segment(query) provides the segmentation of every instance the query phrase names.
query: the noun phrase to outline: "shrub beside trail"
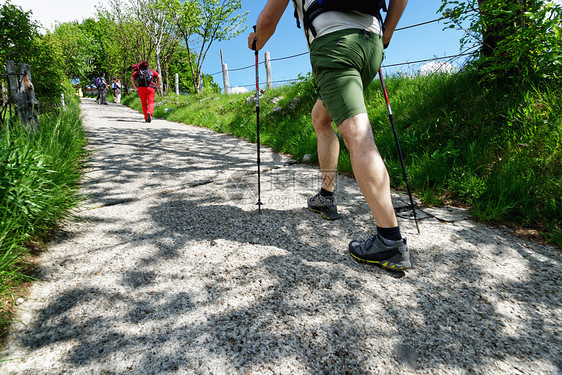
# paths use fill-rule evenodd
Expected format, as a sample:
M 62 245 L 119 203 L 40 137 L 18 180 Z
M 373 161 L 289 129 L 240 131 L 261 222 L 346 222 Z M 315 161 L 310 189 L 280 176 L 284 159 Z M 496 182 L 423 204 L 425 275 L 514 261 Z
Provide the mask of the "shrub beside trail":
M 80 201 L 78 186 L 80 178 L 80 166 L 85 155 L 85 139 L 78 103 L 70 102 L 65 111 L 40 116 L 39 131 L 32 132 L 17 123 L 4 126 L 0 129 L 0 297 L 2 302 L 0 308 L 0 324 L 5 324 L 10 320 L 13 302 L 17 297 L 13 295 L 15 288 L 22 282 L 30 279 L 27 270 L 30 265 L 27 261 L 30 243 L 39 241 L 60 225 L 62 221 L 72 216 L 72 211 Z

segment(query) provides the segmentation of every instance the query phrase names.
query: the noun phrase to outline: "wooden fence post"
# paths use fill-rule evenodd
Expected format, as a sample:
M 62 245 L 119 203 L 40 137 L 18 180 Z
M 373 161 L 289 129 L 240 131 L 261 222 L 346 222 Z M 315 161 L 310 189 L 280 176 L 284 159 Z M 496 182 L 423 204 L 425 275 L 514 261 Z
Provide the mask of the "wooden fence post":
M 202 73 L 200 70 L 197 75 L 199 83 L 199 85 L 198 89 L 200 93 L 204 93 L 204 86 L 202 77 Z
M 6 63 L 6 67 L 8 75 L 9 96 L 14 99 L 15 99 L 16 95 L 17 95 L 18 83 L 18 77 L 14 62 L 10 60 L 9 59 Z
M 223 79 L 224 91 L 226 95 L 230 94 L 230 90 L 228 73 L 228 69 L 227 64 L 224 63 L 222 49 L 220 49 L 221 60 Z
M 7 89 L 6 85 L 4 81 L 3 80 L 1 84 L 2 98 L 2 104 L 5 105 L 8 103 L 8 96 Z
M 268 51 L 269 52 L 265 52 L 265 62 L 266 76 L 267 88 L 270 89 L 272 88 L 272 82 L 271 65 L 270 52 Z
M 3 79 L 1 83 L 2 105 L 0 109 L 0 129 L 3 124 L 4 124 L 9 110 L 9 116 L 11 119 L 12 115 L 12 110 L 10 96 L 8 90 L 9 86 L 7 86 Z
M 31 69 L 29 65 L 20 63 L 16 72 L 14 61 L 7 61 L 7 68 L 11 95 L 15 100 L 20 121 L 23 125 L 33 130 L 38 130 L 38 111 L 39 103 L 35 97 L 34 88 L 31 77 Z

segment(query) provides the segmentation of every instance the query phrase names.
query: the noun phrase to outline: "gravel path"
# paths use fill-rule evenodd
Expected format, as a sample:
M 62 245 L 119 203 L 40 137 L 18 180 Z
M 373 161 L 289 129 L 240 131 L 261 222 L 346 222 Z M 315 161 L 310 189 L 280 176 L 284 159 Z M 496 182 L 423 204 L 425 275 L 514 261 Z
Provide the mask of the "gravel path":
M 262 147 L 262 213 L 256 211 L 255 145 L 205 129 L 158 120 L 146 125 L 141 115 L 121 105 L 97 106 L 92 99 L 84 99 L 82 106 L 92 155 L 82 189 L 89 197 L 78 215 L 83 220 L 70 223 L 39 259 L 38 280 L 17 311 L 20 321 L 14 324 L 1 357 L 10 360 L 0 364 L 1 374 L 470 374 L 561 374 L 562 365 L 562 292 L 562 254 L 558 249 L 532 243 L 503 231 L 472 222 L 464 210 L 456 208 L 425 209 L 419 213 L 421 236 L 406 212 L 400 212 L 400 224 L 412 252 L 414 268 L 404 274 L 356 262 L 346 253 L 349 240 L 368 236 L 375 225 L 355 182 L 343 176 L 338 180 L 341 220 L 332 223 L 305 209 L 306 198 L 317 191 L 320 182 L 317 170 Z M 407 206 L 405 196 L 393 196 L 399 210 Z

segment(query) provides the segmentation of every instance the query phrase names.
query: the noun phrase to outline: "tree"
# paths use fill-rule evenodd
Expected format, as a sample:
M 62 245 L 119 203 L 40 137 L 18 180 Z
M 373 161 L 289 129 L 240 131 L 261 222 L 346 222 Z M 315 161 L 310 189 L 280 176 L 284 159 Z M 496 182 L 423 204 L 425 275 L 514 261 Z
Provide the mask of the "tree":
M 171 77 L 175 77 L 176 72 L 179 76 L 179 92 L 186 94 L 196 94 L 194 87 L 192 74 L 190 66 L 186 63 L 190 57 L 186 47 L 181 44 L 175 54 L 175 58 L 170 61 L 168 70 Z M 221 90 L 219 85 L 214 80 L 213 76 L 206 74 L 202 74 L 202 79 L 205 90 L 206 93 L 213 92 L 220 93 Z M 190 58 L 196 58 L 192 53 Z
M 106 23 L 92 18 L 88 18 L 83 20 L 79 28 L 90 37 L 91 43 L 90 47 L 91 55 L 90 59 L 86 62 L 87 66 L 85 73 L 87 72 L 90 76 L 85 76 L 86 81 L 96 75 L 98 75 L 102 72 L 107 72 L 111 70 L 113 63 L 109 57 L 107 46 L 107 41 L 111 39 L 110 31 Z
M 479 46 L 476 64 L 484 77 L 489 80 L 513 82 L 519 80 L 552 79 L 559 79 L 562 65 L 562 35 L 561 31 L 562 7 L 550 1 L 544 0 L 467 0 L 463 2 L 452 0 L 442 0 L 440 11 L 444 13 L 453 27 L 469 22 L 467 33 L 461 41 L 463 45 Z
M 105 44 L 109 54 L 116 65 L 120 66 L 119 70 L 124 77 L 128 66 L 143 60 L 149 61 L 156 60 L 155 69 L 162 75 L 162 56 L 169 58 L 173 57 L 174 45 L 177 41 L 177 37 L 173 33 L 174 25 L 167 22 L 167 5 L 170 0 L 130 0 L 126 2 L 115 0 L 110 0 L 108 9 L 98 8 L 98 18 L 104 22 L 110 32 L 105 40 Z M 123 80 L 123 84 L 127 86 L 128 80 Z
M 177 0 L 171 0 L 168 14 L 178 31 L 188 52 L 188 61 L 191 71 L 192 82 L 194 91 L 199 94 L 202 77 L 202 67 L 209 49 L 213 43 L 231 39 L 245 31 L 245 27 L 240 26 L 245 22 L 247 13 L 236 13 L 241 7 L 241 2 L 237 0 L 230 1 L 224 0 L 187 0 L 183 1 Z
M 110 64 L 105 71 L 113 77 L 120 76 L 124 91 L 128 86 L 128 79 L 123 79 L 127 74 L 127 70 L 132 63 L 139 60 L 139 50 L 143 51 L 143 48 L 134 48 L 131 44 L 132 37 L 130 36 L 135 34 L 134 30 L 138 30 L 143 33 L 142 28 L 137 28 L 135 24 L 124 18 L 119 8 L 114 8 L 110 10 L 98 8 L 98 19 L 97 24 L 106 29 L 105 36 L 102 42 L 105 56 L 104 61 Z M 110 2 L 114 5 L 118 7 L 120 3 L 116 2 Z M 149 47 L 149 43 L 143 44 L 143 46 Z
M 9 0 L 0 7 L 0 61 L 12 60 L 17 63 L 27 63 L 31 66 L 32 80 L 37 98 L 41 103 L 41 111 L 47 108 L 46 102 L 60 102 L 60 95 L 63 91 L 64 75 L 62 68 L 61 56 L 51 36 L 41 36 L 38 32 L 38 25 L 31 20 L 31 12 L 24 12 L 20 7 L 12 5 Z
M 110 0 L 108 9 L 98 8 L 98 15 L 100 19 L 106 20 L 106 23 L 112 25 L 109 37 L 115 41 L 121 47 L 123 56 L 126 55 L 130 62 L 138 62 L 142 60 L 149 60 L 154 50 L 154 46 L 150 38 L 148 29 L 138 19 L 134 13 L 131 5 L 118 0 Z
M 21 7 L 13 5 L 8 1 L 0 7 L 0 61 L 12 60 L 22 62 L 26 55 L 35 48 L 35 44 L 34 40 L 38 35 L 38 25 L 31 20 L 32 11 L 24 12 Z
M 134 12 L 137 18 L 148 30 L 148 35 L 153 44 L 155 49 L 156 69 L 162 75 L 161 60 L 161 55 L 163 50 L 171 43 L 175 40 L 175 35 L 172 33 L 174 25 L 168 22 L 167 16 L 169 0 L 131 0 Z
M 88 63 L 94 59 L 95 50 L 93 37 L 83 30 L 78 21 L 56 24 L 53 34 L 54 41 L 57 49 L 60 53 L 62 58 L 62 66 L 64 73 L 67 78 L 76 78 L 83 79 L 93 72 L 94 67 Z

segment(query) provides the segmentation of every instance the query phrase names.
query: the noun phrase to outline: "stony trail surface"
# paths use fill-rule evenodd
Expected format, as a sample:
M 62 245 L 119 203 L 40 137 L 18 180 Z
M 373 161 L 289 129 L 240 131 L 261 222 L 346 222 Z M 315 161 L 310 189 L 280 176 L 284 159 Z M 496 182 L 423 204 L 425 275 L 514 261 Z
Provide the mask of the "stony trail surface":
M 82 107 L 91 155 L 81 189 L 88 197 L 78 213 L 80 220 L 69 222 L 38 260 L 37 280 L 17 310 L 19 321 L 14 323 L 1 355 L 0 374 L 477 374 L 530 374 L 559 375 L 562 368 L 562 254 L 558 249 L 530 242 L 506 231 L 473 222 L 463 209 L 448 207 L 419 210 L 421 235 L 407 213 L 407 197 L 393 193 L 403 235 L 408 238 L 414 268 L 406 272 L 393 272 L 354 261 L 347 252 L 348 241 L 370 235 L 376 226 L 354 180 L 340 175 L 337 194 L 342 220 L 328 222 L 305 208 L 307 197 L 315 194 L 321 183 L 318 170 L 262 147 L 262 213 L 257 211 L 256 145 L 202 128 L 155 119 L 145 124 L 141 114 L 120 105 L 99 106 L 91 99 L 83 99 Z

